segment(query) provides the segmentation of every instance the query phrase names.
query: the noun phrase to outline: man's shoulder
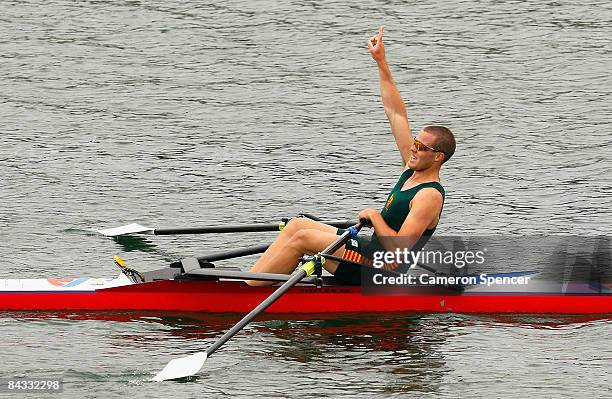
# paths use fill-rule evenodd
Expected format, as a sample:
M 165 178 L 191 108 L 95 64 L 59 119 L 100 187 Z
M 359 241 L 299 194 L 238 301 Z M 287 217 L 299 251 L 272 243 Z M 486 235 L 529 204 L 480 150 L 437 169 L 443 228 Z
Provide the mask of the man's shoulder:
M 444 198 L 442 192 L 435 187 L 429 186 L 422 187 L 415 195 L 413 200 L 420 201 L 429 201 L 442 203 Z

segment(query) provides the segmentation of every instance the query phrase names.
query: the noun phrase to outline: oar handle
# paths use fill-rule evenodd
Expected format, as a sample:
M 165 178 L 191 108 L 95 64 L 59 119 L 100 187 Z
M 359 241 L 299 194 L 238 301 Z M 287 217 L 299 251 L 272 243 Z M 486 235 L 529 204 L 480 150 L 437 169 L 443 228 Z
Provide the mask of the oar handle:
M 365 227 L 369 228 L 373 227 L 371 222 L 370 220 L 365 218 L 361 218 L 359 221 L 358 226 L 360 226 L 359 229 L 363 227 Z

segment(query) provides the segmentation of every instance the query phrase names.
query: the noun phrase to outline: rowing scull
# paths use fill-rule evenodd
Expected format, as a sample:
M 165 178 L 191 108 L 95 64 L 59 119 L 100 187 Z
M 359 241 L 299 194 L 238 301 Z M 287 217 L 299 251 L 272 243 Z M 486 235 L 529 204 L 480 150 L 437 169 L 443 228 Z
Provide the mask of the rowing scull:
M 113 310 L 184 311 L 219 313 L 241 313 L 248 312 L 274 291 L 275 287 L 250 287 L 241 280 L 253 278 L 252 274 L 235 269 L 209 268 L 185 272 L 178 268 L 171 267 L 144 273 L 145 282 L 134 282 L 124 275 L 114 278 L 0 279 L 0 311 L 56 311 L 60 310 L 91 311 Z M 546 289 L 518 292 L 503 286 L 469 286 L 462 290 L 455 290 L 437 286 L 417 286 L 405 288 L 398 295 L 366 295 L 362 287 L 337 284 L 332 277 L 323 277 L 321 286 L 314 285 L 311 277 L 292 288 L 267 310 L 268 313 L 289 314 L 355 312 L 432 312 L 455 313 L 519 313 L 562 314 L 612 314 L 612 282 L 603 283 L 600 287 L 561 292 Z M 275 281 L 281 281 L 287 276 L 271 275 L 263 276 Z M 533 273 L 532 278 L 537 280 L 537 273 Z

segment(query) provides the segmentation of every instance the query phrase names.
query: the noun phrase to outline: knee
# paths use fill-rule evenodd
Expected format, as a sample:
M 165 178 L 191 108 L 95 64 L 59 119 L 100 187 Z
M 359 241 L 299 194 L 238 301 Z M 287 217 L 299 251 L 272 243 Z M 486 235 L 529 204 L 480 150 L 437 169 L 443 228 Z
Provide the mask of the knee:
M 294 218 L 289 221 L 286 225 L 282 231 L 286 234 L 292 236 L 297 232 L 308 227 L 308 223 L 310 220 L 305 218 L 299 217 L 298 218 Z
M 304 229 L 300 229 L 295 232 L 291 237 L 288 243 L 289 246 L 298 251 L 305 253 L 308 249 L 312 240 L 312 230 Z

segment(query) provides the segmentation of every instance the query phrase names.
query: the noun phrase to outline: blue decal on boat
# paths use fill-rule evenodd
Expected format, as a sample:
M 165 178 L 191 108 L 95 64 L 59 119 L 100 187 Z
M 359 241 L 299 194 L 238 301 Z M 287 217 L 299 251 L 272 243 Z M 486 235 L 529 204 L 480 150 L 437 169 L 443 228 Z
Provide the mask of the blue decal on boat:
M 64 284 L 64 287 L 73 287 L 79 285 L 84 282 L 88 280 L 88 278 L 78 278 L 68 283 Z

